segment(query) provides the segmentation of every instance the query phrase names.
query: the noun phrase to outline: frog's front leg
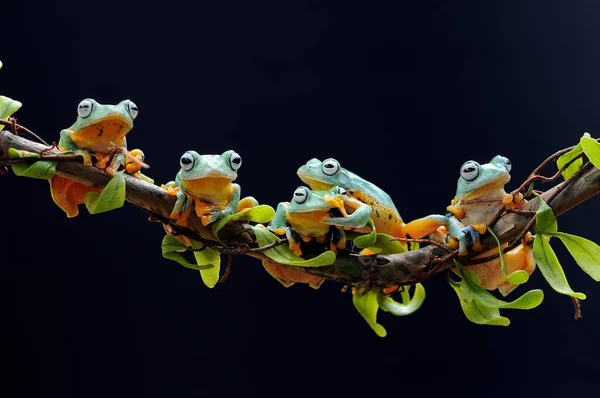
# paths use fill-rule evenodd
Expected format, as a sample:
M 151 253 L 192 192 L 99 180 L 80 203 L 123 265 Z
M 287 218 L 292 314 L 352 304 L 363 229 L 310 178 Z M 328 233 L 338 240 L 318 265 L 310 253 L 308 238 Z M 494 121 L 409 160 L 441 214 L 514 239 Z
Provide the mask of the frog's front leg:
M 180 185 L 177 191 L 174 190 L 175 186 L 178 186 L 177 181 L 173 182 L 169 182 L 166 186 L 169 191 L 169 194 L 173 194 L 170 192 L 176 192 L 177 199 L 175 204 L 169 217 L 176 220 L 180 218 L 184 205 L 188 200 L 184 190 Z M 191 209 L 189 202 L 187 207 Z
M 463 256 L 467 254 L 467 250 L 476 240 L 479 236 L 479 234 L 473 226 L 465 226 L 453 217 L 449 218 L 448 229 L 450 236 L 451 236 L 458 240 L 459 246 L 459 256 Z
M 335 225 L 345 227 L 351 227 L 360 228 L 365 226 L 370 218 L 372 208 L 365 204 L 359 202 L 355 211 L 346 217 L 335 217 L 322 222 L 329 225 Z
M 65 129 L 60 132 L 59 147 L 62 151 L 71 152 L 75 154 L 83 157 L 83 164 L 88 167 L 92 167 L 92 161 L 91 154 L 85 150 L 80 149 L 74 142 L 69 135 L 74 132 L 71 130 Z
M 235 213 L 238 207 L 240 201 L 241 187 L 237 184 L 232 184 L 233 188 L 233 194 L 231 199 L 227 205 L 224 208 L 216 207 L 208 214 L 201 216 L 201 221 L 204 226 L 206 226 L 224 217 L 231 215 Z

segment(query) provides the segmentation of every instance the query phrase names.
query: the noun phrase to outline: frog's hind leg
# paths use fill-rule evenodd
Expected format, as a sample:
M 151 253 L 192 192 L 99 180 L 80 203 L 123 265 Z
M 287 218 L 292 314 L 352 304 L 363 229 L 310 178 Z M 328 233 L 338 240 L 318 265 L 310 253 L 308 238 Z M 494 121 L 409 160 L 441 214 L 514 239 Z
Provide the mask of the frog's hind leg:
M 237 207 L 236 212 L 237 213 L 249 208 L 255 207 L 259 205 L 258 201 L 253 197 L 251 195 L 240 200 Z
M 71 218 L 75 217 L 79 214 L 78 205 L 85 202 L 85 195 L 89 192 L 101 192 L 101 190 L 93 187 L 87 186 L 76 181 L 65 178 L 57 175 L 55 175 L 49 180 L 51 195 L 54 201 L 67 215 L 67 217 Z

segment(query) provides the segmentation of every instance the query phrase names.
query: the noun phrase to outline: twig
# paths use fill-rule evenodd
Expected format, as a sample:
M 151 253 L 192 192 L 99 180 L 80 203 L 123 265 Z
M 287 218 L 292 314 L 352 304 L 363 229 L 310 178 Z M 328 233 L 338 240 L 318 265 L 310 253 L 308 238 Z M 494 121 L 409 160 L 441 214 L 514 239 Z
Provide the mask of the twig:
M 577 320 L 581 319 L 583 318 L 581 310 L 581 304 L 579 299 L 575 297 L 571 296 L 572 301 L 574 306 L 575 311 L 574 315 L 574 319 Z
M 427 239 L 407 238 L 397 237 L 390 240 L 396 241 L 409 242 L 413 242 L 421 244 L 432 245 L 436 246 L 440 248 L 449 252 L 453 251 L 445 245 L 441 243 L 435 241 L 431 239 Z
M 15 135 L 19 129 L 32 137 L 38 142 L 40 143 L 48 146 L 49 144 L 36 134 L 31 131 L 23 126 L 16 124 L 16 120 L 17 119 L 11 117 L 8 121 L 2 120 L 0 120 L 0 124 L 7 126 L 9 126 L 14 129 L 13 132 Z

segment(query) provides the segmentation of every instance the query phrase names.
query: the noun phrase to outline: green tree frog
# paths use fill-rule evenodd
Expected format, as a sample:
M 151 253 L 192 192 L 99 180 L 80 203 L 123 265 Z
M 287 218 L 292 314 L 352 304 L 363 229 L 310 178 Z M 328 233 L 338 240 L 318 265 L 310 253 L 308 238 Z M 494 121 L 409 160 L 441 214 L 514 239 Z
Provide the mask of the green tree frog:
M 313 189 L 324 190 L 329 189 L 333 186 L 339 186 L 345 189 L 349 197 L 356 199 L 357 203 L 367 204 L 373 209 L 371 216 L 377 231 L 396 237 L 404 237 L 408 235 L 414 238 L 421 238 L 433 232 L 438 227 L 445 224 L 446 220 L 443 216 L 437 219 L 437 226 L 433 227 L 432 222 L 437 218 L 431 215 L 426 224 L 419 222 L 404 223 L 390 196 L 378 186 L 343 168 L 336 159 L 328 158 L 323 161 L 313 158 L 298 169 L 297 173 L 300 179 Z
M 242 160 L 241 156 L 233 150 L 228 150 L 220 155 L 201 155 L 191 150 L 185 152 L 180 159 L 181 170 L 177 173 L 175 181 L 171 181 L 163 186 L 172 195 L 177 195 L 177 200 L 170 216 L 179 225 L 185 226 L 193 209 L 204 226 L 243 209 L 256 206 L 258 202 L 252 196 L 240 200 L 241 189 L 238 184 L 232 183 L 237 177 L 237 172 L 241 166 Z
M 294 192 L 292 202 L 281 202 L 277 207 L 276 213 L 270 225 L 270 229 L 277 234 L 285 234 L 288 239 L 290 248 L 296 255 L 301 256 L 300 240 L 308 242 L 314 238 L 320 243 L 326 241 L 329 235 L 331 235 L 329 240 L 330 250 L 334 251 L 338 248 L 346 248 L 346 242 L 344 229 L 359 229 L 366 226 L 372 210 L 369 206 L 349 197 L 345 189 L 335 186 L 325 191 L 311 190 L 304 186 L 300 186 Z M 350 214 L 347 213 L 347 208 L 354 211 Z
M 488 223 L 492 220 L 502 206 L 508 209 L 521 206 L 525 202 L 521 193 L 514 197 L 505 191 L 504 187 L 510 180 L 510 173 L 512 165 L 508 158 L 498 155 L 486 164 L 480 164 L 475 161 L 467 161 L 461 167 L 455 197 L 447 208 L 447 226 L 450 238 L 458 240 L 459 255 L 467 254 L 467 248 L 472 244 L 477 251 L 479 244 L 478 235 L 486 232 Z M 510 293 L 516 286 L 507 282 L 502 273 L 499 258 L 489 262 L 466 267 L 478 273 L 482 287 L 492 291 L 498 288 L 503 295 Z M 532 240 L 531 235 L 527 235 L 521 245 L 504 254 L 508 274 L 518 270 L 525 270 L 530 275 L 535 269 L 533 253 L 529 244 Z M 441 216 L 433 215 L 416 221 L 427 224 L 429 218 L 433 218 L 432 225 L 437 225 Z M 478 255 L 474 259 L 488 256 L 497 252 L 497 248 Z M 456 240 L 453 244 L 447 240 L 451 247 L 455 247 Z
M 268 228 L 277 234 L 286 235 L 290 249 L 298 256 L 302 255 L 301 242 L 309 242 L 314 238 L 317 243 L 328 244 L 328 249 L 336 252 L 338 248 L 346 248 L 345 229 L 350 229 L 360 232 L 369 220 L 372 209 L 368 206 L 349 197 L 345 189 L 335 186 L 328 190 L 312 191 L 308 187 L 301 186 L 295 190 L 291 202 L 281 202 L 278 206 L 275 215 Z M 287 288 L 296 283 L 306 283 L 314 289 L 318 289 L 325 279 L 319 277 L 280 266 L 264 259 L 263 265 L 267 272 Z M 350 215 L 347 211 L 353 211 Z
M 126 147 L 125 136 L 133 126 L 133 120 L 137 117 L 138 109 L 134 102 L 125 99 L 116 105 L 103 105 L 92 99 L 83 99 L 78 105 L 77 110 L 78 117 L 72 126 L 60 132 L 59 149 L 64 152 L 72 152 L 82 156 L 84 165 L 89 166 L 94 165 L 112 175 L 121 167 L 125 167 L 125 155 L 121 153 L 114 155 L 114 150 L 118 147 Z M 78 204 L 84 203 L 85 194 L 91 191 L 100 192 L 100 190 L 86 186 L 78 182 L 56 175 L 50 180 L 51 194 L 56 204 L 65 211 L 68 217 L 74 217 L 78 215 Z

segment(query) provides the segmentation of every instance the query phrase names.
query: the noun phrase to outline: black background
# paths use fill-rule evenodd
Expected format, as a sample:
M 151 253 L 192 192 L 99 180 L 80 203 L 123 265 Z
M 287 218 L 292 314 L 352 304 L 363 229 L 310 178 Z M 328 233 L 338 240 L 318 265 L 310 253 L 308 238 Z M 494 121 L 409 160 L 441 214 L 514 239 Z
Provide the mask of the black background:
M 76 104 L 86 96 L 111 105 L 130 97 L 141 109 L 128 139 L 130 148 L 141 147 L 152 167 L 147 173 L 160 184 L 175 177 L 179 158 L 186 149 L 215 154 L 233 148 L 244 157 L 238 180 L 245 193 L 273 206 L 289 198 L 300 182 L 294 171 L 311 157 L 335 157 L 346 167 L 390 192 L 405 221 L 443 210 L 453 196 L 460 165 L 470 158 L 484 163 L 499 153 L 513 160 L 511 190 L 552 152 L 575 143 L 584 131 L 600 136 L 600 5 L 593 1 L 437 2 L 429 1 L 389 4 L 307 1 L 138 2 L 134 1 L 22 1 L 2 3 L 0 93 L 24 102 L 18 120 L 51 142 L 76 119 Z M 304 285 L 284 289 L 253 259 L 236 257 L 229 280 L 209 291 L 196 273 L 160 257 L 163 229 L 130 205 L 112 213 L 68 219 L 51 200 L 47 182 L 11 176 L 0 178 L 2 217 L 0 235 L 0 390 L 3 396 L 191 396 L 268 395 L 325 396 L 360 395 L 388 397 L 417 392 L 491 396 L 582 393 L 595 394 L 592 384 L 599 383 L 600 287 L 577 267 L 565 250 L 555 245 L 573 289 L 587 293 L 582 320 L 574 321 L 571 300 L 552 291 L 537 271 L 527 287 L 541 287 L 547 295 L 541 306 L 531 311 L 504 310 L 513 323 L 507 328 L 479 326 L 465 320 L 456 297 L 441 275 L 426 282 L 427 300 L 418 312 L 406 318 L 379 315 L 389 337 L 378 339 L 354 309 L 349 295 L 340 293 L 341 286 L 329 281 L 317 292 Z M 560 229 L 600 242 L 597 199 L 592 199 L 560 218 Z

